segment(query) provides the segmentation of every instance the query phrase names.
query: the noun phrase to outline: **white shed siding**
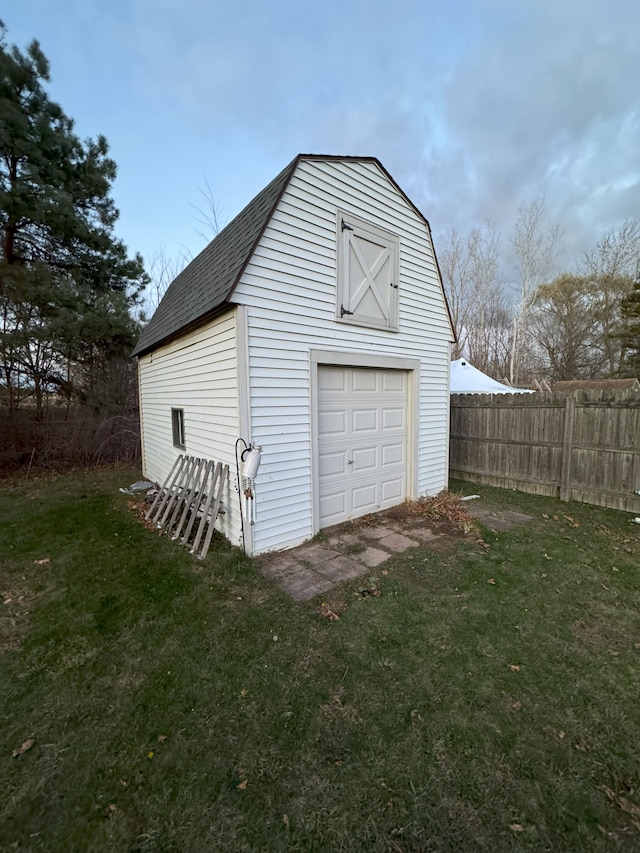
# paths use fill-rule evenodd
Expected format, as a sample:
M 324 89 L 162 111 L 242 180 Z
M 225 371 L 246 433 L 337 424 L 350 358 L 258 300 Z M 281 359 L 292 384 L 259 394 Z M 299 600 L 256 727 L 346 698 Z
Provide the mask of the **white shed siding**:
M 251 439 L 264 447 L 257 491 L 258 518 L 254 535 L 254 552 L 292 546 L 313 535 L 312 478 L 312 415 L 310 349 L 337 350 L 420 360 L 417 459 L 413 459 L 417 494 L 432 494 L 446 486 L 448 434 L 448 372 L 451 331 L 428 233 L 423 221 L 374 163 L 346 161 L 301 161 L 235 291 L 233 301 L 247 306 Z M 336 210 L 354 214 L 400 236 L 399 333 L 336 322 Z
M 196 331 L 169 343 L 139 359 L 139 374 L 142 433 L 146 477 L 163 483 L 178 453 L 229 463 L 230 477 L 223 496 L 224 515 L 219 518 L 217 528 L 236 544 L 240 543 L 240 525 L 235 484 L 235 440 L 240 435 L 239 412 L 239 389 L 236 314 L 235 309 L 208 323 Z M 185 438 L 186 447 L 183 452 L 173 446 L 171 408 L 184 408 Z

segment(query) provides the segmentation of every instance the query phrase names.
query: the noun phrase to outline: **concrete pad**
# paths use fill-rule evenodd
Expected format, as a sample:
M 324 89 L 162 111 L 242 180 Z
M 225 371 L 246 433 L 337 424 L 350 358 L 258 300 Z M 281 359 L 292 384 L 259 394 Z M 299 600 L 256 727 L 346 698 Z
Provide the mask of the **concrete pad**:
M 378 541 L 380 545 L 394 552 L 401 552 L 410 547 L 414 547 L 418 545 L 417 541 L 412 540 L 400 533 L 391 533 Z
M 357 535 L 353 534 L 343 534 L 329 539 L 327 543 L 331 548 L 337 548 L 339 549 L 348 546 L 355 545 L 361 541 Z
M 381 525 L 368 527 L 363 526 L 360 532 L 362 536 L 369 538 L 380 539 L 393 533 L 393 529 L 389 527 Z
M 504 518 L 497 516 L 488 516 L 481 519 L 481 521 L 486 527 L 494 532 L 504 532 L 510 530 L 514 525 L 514 523 Z
M 363 566 L 343 556 L 338 556 L 323 563 L 318 564 L 314 567 L 316 571 L 334 583 L 339 583 L 346 580 L 352 579 L 364 573 Z
M 491 515 L 495 511 L 490 508 L 480 505 L 472 504 L 474 505 L 466 505 L 464 508 L 468 515 L 480 520 L 486 517 Z
M 405 533 L 408 533 L 410 537 L 418 539 L 422 542 L 426 542 L 438 538 L 442 534 L 437 534 L 427 527 L 413 527 L 405 530 Z
M 291 557 L 285 556 L 273 561 L 270 561 L 261 566 L 262 572 L 265 576 L 278 580 L 281 578 L 294 574 L 301 568 L 301 564 Z
M 502 517 L 516 525 L 526 523 L 532 520 L 533 516 L 509 510 L 505 510 L 500 513 Z
M 357 559 L 369 568 L 374 568 L 376 567 L 385 561 L 390 557 L 389 553 L 373 547 L 369 547 L 363 552 L 357 555 Z
M 317 564 L 338 556 L 338 552 L 329 548 L 321 543 L 314 543 L 299 547 L 292 552 L 296 559 L 300 559 L 310 563 L 313 567 Z
M 319 579 L 313 582 L 302 581 L 288 586 L 283 584 L 282 587 L 295 601 L 306 601 L 331 589 L 334 585 L 333 581 L 326 579 Z

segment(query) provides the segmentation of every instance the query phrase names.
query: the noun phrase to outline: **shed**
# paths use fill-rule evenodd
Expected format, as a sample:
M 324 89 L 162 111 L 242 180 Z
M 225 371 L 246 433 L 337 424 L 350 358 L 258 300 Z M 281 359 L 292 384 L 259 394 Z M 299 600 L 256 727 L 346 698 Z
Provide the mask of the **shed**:
M 215 459 L 231 466 L 218 527 L 234 544 L 243 544 L 240 506 L 243 499 L 236 474 L 236 440 L 261 447 L 261 462 L 255 481 L 255 520 L 244 529 L 244 548 L 252 554 L 294 547 L 329 526 L 441 490 L 447 486 L 450 346 L 454 334 L 427 221 L 376 158 L 299 155 L 239 213 L 172 283 L 137 343 L 144 476 L 162 482 L 179 453 Z
M 450 393 L 455 394 L 507 394 L 534 393 L 529 389 L 515 388 L 493 379 L 472 365 L 466 359 L 462 358 L 452 361 L 450 372 Z

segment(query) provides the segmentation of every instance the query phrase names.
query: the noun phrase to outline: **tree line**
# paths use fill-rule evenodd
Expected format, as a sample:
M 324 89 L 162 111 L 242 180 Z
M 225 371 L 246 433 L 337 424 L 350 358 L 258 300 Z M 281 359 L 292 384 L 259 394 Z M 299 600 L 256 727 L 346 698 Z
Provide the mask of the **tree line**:
M 488 224 L 461 234 L 453 229 L 444 234 L 438 253 L 442 276 L 449 300 L 457 340 L 452 357 L 467 357 L 472 364 L 490 375 L 516 386 L 543 380 L 550 381 L 640 376 L 640 221 L 631 219 L 605 235 L 567 270 L 559 266 L 563 235 L 560 225 L 548 221 L 543 199 L 539 198 L 520 207 L 506 246 L 494 225 Z

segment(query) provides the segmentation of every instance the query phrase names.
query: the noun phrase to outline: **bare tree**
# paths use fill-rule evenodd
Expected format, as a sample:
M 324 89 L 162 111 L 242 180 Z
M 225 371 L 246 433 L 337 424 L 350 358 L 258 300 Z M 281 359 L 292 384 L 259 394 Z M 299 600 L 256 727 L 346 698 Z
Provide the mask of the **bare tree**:
M 509 363 L 509 380 L 513 385 L 518 384 L 523 355 L 524 335 L 529 317 L 533 295 L 537 287 L 551 278 L 562 241 L 562 231 L 558 223 L 547 224 L 547 220 L 544 199 L 540 196 L 527 204 L 519 207 L 512 240 L 515 267 L 518 275 L 519 297 L 513 323 L 513 331 Z
M 183 248 L 177 256 L 169 257 L 166 247 L 163 243 L 151 257 L 148 263 L 148 272 L 151 282 L 147 289 L 143 306 L 144 315 L 142 321 L 154 313 L 170 284 L 192 259 L 189 249 Z
M 454 353 L 456 358 L 465 354 L 484 370 L 495 361 L 498 343 L 502 333 L 501 327 L 507 307 L 501 283 L 498 278 L 499 256 L 499 238 L 493 225 L 489 223 L 484 226 L 474 228 L 463 236 L 453 229 L 445 235 L 439 256 L 441 270 L 449 299 L 457 341 Z
M 194 218 L 200 227 L 195 231 L 208 243 L 223 229 L 221 211 L 207 178 L 205 174 L 203 176 L 204 188 L 200 187 L 200 194 L 203 200 L 203 206 L 198 206 L 192 203 L 190 205 L 194 211 Z
M 190 250 L 183 245 L 176 256 L 170 256 L 164 243 L 151 257 L 148 263 L 148 271 L 151 281 L 147 289 L 142 307 L 142 314 L 140 318 L 143 322 L 154 313 L 170 284 L 190 262 L 193 256 Z M 207 243 L 214 239 L 223 227 L 221 217 L 220 209 L 206 176 L 203 176 L 204 187 L 200 187 L 200 193 L 203 199 L 203 206 L 198 206 L 190 202 L 194 212 L 194 218 L 198 225 L 196 232 Z

